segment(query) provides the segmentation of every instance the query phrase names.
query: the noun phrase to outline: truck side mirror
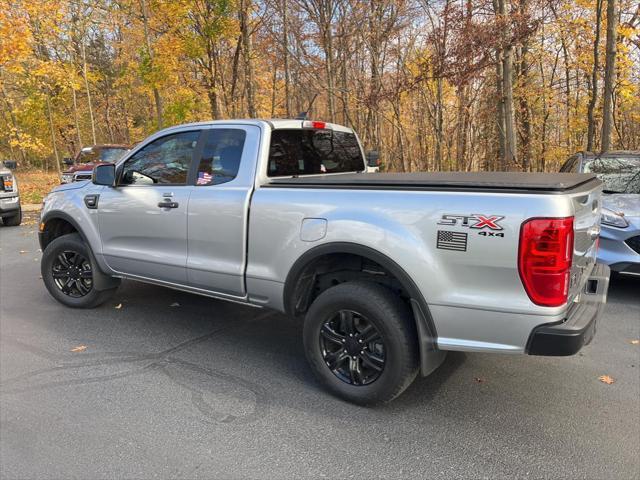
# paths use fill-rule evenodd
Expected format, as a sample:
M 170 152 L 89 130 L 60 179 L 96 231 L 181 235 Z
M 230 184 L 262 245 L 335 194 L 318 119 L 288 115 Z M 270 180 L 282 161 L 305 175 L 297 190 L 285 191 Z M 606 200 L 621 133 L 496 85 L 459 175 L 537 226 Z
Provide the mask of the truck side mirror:
M 378 167 L 379 165 L 379 157 L 380 159 L 379 152 L 376 150 L 371 150 L 366 153 L 367 165 L 370 167 Z
M 67 166 L 70 166 L 74 164 L 73 158 L 68 157 L 64 157 L 66 158 L 63 158 L 63 164 Z
M 16 161 L 6 160 L 5 161 L 1 163 L 3 163 L 5 167 L 11 170 L 15 170 L 17 167 L 17 163 Z
M 101 185 L 105 186 L 114 187 L 115 185 L 115 165 L 111 163 L 106 163 L 104 164 L 96 165 L 93 170 L 92 177 L 92 183 L 96 185 Z

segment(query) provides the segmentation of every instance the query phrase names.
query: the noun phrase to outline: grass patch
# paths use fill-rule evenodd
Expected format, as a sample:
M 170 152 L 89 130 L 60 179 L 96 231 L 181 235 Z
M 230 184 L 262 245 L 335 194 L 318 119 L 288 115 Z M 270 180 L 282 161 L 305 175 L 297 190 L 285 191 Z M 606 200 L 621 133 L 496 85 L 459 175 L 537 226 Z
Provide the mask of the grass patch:
M 50 192 L 52 188 L 60 184 L 59 178 L 56 172 L 47 173 L 36 170 L 20 171 L 14 172 L 18 182 L 21 201 L 24 204 L 40 204 L 45 196 Z

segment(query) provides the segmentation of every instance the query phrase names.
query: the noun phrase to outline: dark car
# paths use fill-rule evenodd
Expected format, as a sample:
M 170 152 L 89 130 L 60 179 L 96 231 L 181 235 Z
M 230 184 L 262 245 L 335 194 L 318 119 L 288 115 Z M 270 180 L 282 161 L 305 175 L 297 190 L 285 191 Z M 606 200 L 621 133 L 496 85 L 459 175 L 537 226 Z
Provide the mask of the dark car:
M 632 275 L 640 275 L 640 151 L 613 151 L 602 154 L 584 152 L 578 153 L 569 158 L 561 168 L 560 172 L 594 173 L 604 184 L 602 203 L 601 230 L 598 262 L 608 264 L 612 271 Z
M 91 179 L 92 172 L 95 165 L 103 163 L 112 163 L 117 161 L 129 148 L 128 146 L 119 144 L 104 144 L 84 147 L 78 153 L 74 159 L 69 158 L 65 160 L 65 164 L 69 167 L 61 174 L 61 184 L 70 183 L 74 181 L 85 180 Z

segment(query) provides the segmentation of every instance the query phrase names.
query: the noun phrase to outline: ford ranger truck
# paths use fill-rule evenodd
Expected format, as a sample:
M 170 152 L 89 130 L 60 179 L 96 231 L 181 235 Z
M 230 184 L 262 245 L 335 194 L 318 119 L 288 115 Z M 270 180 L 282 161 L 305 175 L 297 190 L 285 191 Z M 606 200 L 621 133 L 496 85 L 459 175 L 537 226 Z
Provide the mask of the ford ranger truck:
M 362 146 L 352 129 L 324 122 L 296 120 L 228 120 L 183 125 L 156 132 L 114 164 L 96 165 L 92 179 L 56 187 L 44 200 L 39 235 L 42 251 L 42 279 L 50 294 L 65 306 L 83 308 L 96 307 L 111 297 L 122 279 L 135 280 L 285 313 L 303 322 L 303 339 L 308 362 L 322 384 L 336 396 L 362 405 L 391 401 L 406 389 L 419 372 L 426 376 L 441 364 L 448 350 L 538 355 L 572 355 L 591 340 L 608 293 L 609 268 L 596 264 L 602 184 L 591 174 L 462 173 L 368 174 Z

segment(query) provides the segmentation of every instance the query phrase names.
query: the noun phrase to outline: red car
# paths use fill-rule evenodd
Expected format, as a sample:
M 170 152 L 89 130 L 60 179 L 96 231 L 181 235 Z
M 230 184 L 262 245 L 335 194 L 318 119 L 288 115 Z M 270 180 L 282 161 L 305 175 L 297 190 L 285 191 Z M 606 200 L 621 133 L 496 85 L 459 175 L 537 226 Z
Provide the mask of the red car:
M 84 147 L 78 153 L 74 159 L 66 158 L 63 162 L 69 167 L 61 174 L 61 184 L 70 183 L 74 181 L 85 180 L 91 179 L 92 172 L 95 165 L 105 163 L 112 163 L 117 161 L 124 153 L 128 151 L 129 147 L 125 145 L 115 144 L 105 144 Z

